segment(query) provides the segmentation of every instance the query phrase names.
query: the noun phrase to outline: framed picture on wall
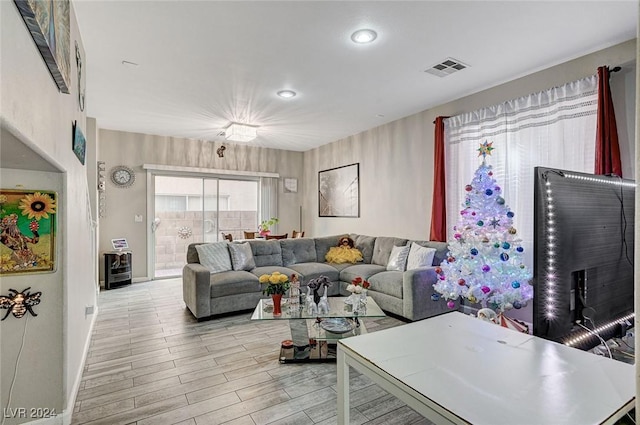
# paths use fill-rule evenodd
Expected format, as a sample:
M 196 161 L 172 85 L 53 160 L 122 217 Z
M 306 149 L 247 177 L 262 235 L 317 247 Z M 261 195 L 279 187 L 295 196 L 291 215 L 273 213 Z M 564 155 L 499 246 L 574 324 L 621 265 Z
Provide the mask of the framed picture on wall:
M 56 270 L 55 253 L 56 220 L 57 206 L 57 193 L 48 191 L 0 189 L 0 275 L 33 273 L 40 272 L 51 272 Z
M 353 164 L 325 170 L 319 172 L 318 181 L 319 211 L 319 217 L 359 217 L 359 163 Z
M 37 1 L 29 0 L 14 0 L 21 16 L 59 90 L 63 93 L 69 94 L 70 82 L 70 0 L 41 0 Z
M 73 137 L 72 148 L 74 153 L 83 166 L 85 164 L 86 150 L 86 140 L 78 124 L 74 120 L 73 129 Z

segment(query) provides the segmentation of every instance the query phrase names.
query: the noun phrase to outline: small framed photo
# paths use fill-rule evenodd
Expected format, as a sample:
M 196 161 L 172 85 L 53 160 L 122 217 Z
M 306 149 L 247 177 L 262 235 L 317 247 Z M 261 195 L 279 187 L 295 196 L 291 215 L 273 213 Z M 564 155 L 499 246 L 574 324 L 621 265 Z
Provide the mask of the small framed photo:
M 285 193 L 297 193 L 298 189 L 298 180 L 294 178 L 284 178 L 284 182 L 283 184 Z
M 128 250 L 129 248 L 127 240 L 124 238 L 120 238 L 118 239 L 113 239 L 111 240 L 112 244 L 114 250 L 120 251 L 124 250 Z

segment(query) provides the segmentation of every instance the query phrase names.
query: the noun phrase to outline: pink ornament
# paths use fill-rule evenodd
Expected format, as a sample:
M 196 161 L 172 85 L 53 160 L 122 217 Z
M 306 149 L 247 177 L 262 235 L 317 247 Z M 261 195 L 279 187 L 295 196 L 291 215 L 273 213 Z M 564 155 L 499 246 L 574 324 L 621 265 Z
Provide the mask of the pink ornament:
M 489 265 L 483 265 L 482 269 L 483 273 L 484 271 L 485 273 L 490 271 L 491 269 Z
M 447 303 L 447 307 L 450 309 L 453 309 L 455 306 L 455 302 L 451 300 L 450 299 Z
M 492 176 L 493 174 L 492 170 L 491 172 L 490 170 L 488 173 L 489 176 Z
M 465 190 L 469 192 L 470 191 L 474 188 L 470 185 L 466 185 L 465 188 Z
M 494 191 L 498 192 L 502 190 L 501 189 L 500 186 L 495 186 L 494 189 Z
M 454 238 L 457 239 L 459 239 L 463 236 L 459 233 L 455 233 L 457 234 L 454 234 Z
M 472 212 L 471 215 L 474 216 L 477 214 L 474 212 Z
M 466 282 L 464 279 L 460 278 L 458 281 L 458 283 L 460 286 L 464 286 Z
M 486 294 L 490 292 L 491 290 L 490 288 L 486 286 L 482 286 L 481 288 L 482 292 Z
M 444 281 L 445 280 L 445 276 L 443 275 L 439 275 L 439 277 L 438 275 L 439 279 Z

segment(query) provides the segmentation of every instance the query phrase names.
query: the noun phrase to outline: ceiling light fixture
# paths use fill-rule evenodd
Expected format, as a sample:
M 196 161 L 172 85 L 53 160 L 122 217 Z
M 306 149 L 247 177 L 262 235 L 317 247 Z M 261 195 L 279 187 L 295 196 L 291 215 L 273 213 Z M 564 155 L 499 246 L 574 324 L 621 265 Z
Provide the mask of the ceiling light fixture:
M 352 41 L 358 44 L 364 44 L 373 42 L 377 38 L 377 34 L 374 30 L 368 29 L 361 29 L 354 32 L 351 36 Z
M 230 141 L 241 142 L 247 142 L 251 141 L 257 137 L 257 127 L 237 123 L 233 123 L 225 129 L 225 139 Z
M 297 93 L 292 90 L 282 90 L 277 92 L 277 95 L 283 98 L 290 98 L 295 97 Z

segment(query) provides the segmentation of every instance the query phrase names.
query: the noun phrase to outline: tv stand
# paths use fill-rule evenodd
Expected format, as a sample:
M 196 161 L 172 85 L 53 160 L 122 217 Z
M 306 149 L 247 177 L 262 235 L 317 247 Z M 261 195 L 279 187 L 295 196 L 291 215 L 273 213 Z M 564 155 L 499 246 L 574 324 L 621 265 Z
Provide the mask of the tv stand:
M 105 289 L 109 290 L 113 288 L 131 284 L 132 282 L 132 253 L 129 251 L 113 251 L 104 254 L 105 280 Z

